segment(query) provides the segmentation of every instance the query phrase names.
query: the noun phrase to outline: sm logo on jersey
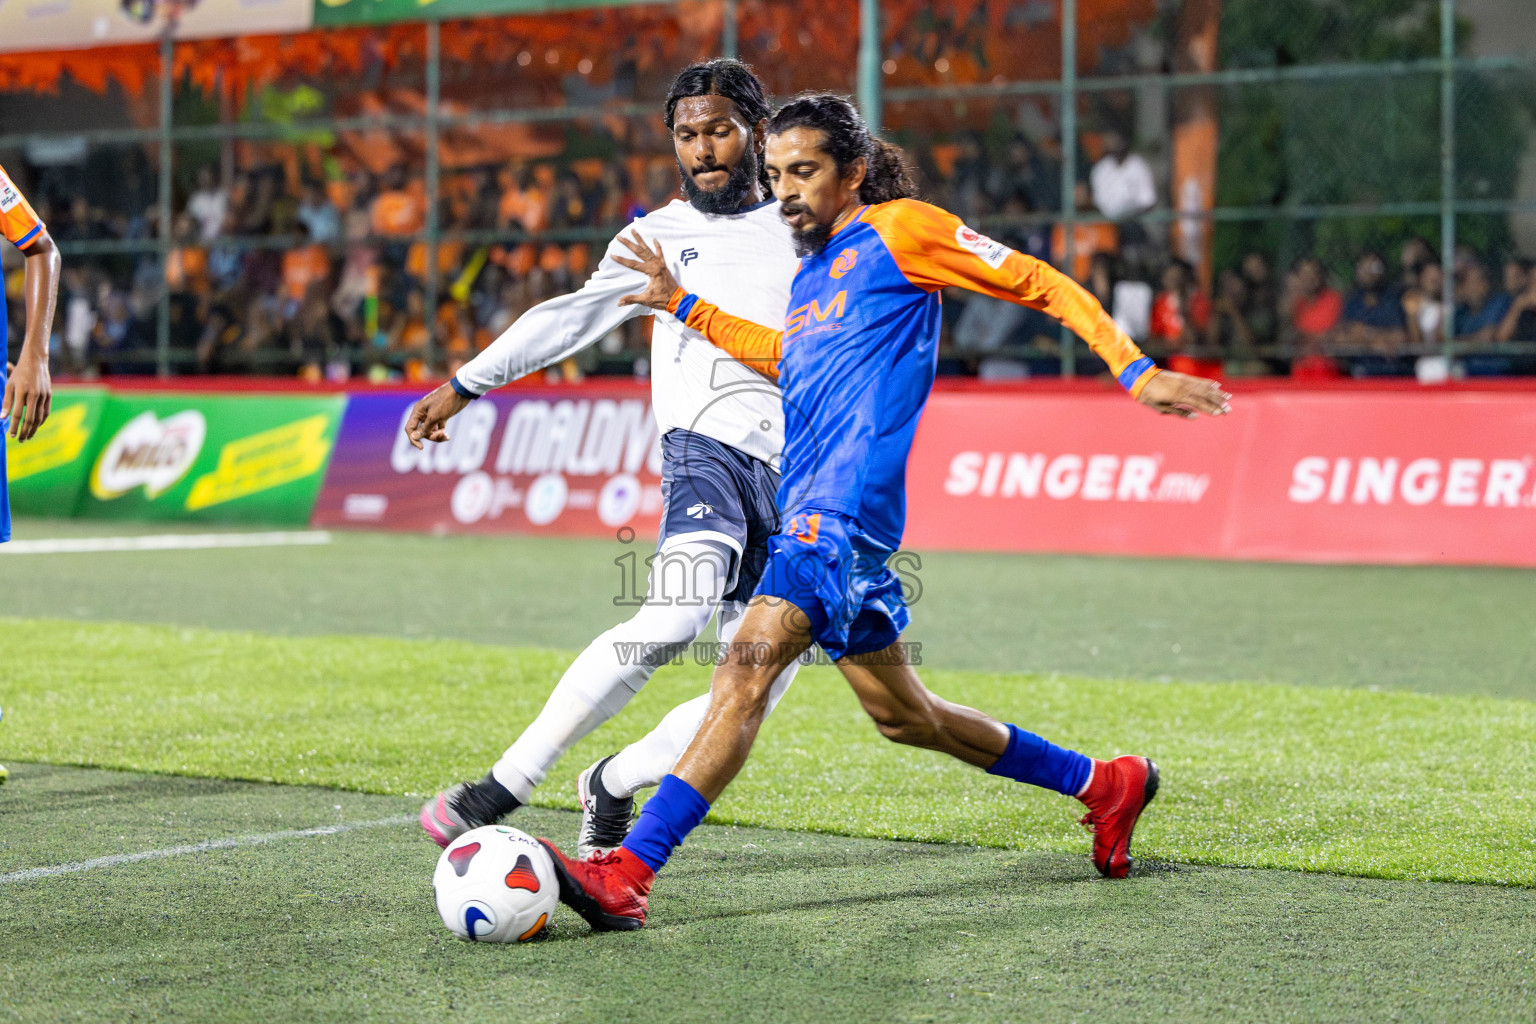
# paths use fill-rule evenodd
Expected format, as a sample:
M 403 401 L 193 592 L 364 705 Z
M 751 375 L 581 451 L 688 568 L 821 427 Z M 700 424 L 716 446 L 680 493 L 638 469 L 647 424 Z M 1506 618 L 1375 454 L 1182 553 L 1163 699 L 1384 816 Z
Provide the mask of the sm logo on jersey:
M 827 307 L 821 307 L 817 299 L 790 311 L 787 317 L 785 335 L 786 339 L 810 325 L 813 317 L 818 322 L 824 322 L 831 318 L 841 318 L 845 312 L 847 291 L 843 290 L 835 295 Z
M 829 274 L 833 279 L 840 279 L 855 266 L 858 256 L 858 251 L 854 248 L 847 248 L 840 253 L 830 269 Z

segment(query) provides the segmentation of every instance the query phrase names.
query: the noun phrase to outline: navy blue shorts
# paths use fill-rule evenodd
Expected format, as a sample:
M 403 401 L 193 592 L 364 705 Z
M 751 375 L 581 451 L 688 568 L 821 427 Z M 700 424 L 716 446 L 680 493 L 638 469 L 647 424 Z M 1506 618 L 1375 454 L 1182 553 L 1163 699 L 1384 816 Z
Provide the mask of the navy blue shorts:
M 899 578 L 885 564 L 894 552 L 870 540 L 851 518 L 835 512 L 807 510 L 789 517 L 782 531 L 770 539 L 768 563 L 756 593 L 785 599 L 809 615 L 813 638 L 833 660 L 880 650 L 892 645 L 911 621 Z
M 776 497 L 780 474 L 763 462 L 708 436 L 676 427 L 661 437 L 663 455 L 662 482 L 663 507 L 658 552 L 684 541 L 716 541 L 731 549 L 735 557 L 724 600 L 747 601 L 754 592 L 767 559 L 767 543 L 779 530 L 780 518 Z

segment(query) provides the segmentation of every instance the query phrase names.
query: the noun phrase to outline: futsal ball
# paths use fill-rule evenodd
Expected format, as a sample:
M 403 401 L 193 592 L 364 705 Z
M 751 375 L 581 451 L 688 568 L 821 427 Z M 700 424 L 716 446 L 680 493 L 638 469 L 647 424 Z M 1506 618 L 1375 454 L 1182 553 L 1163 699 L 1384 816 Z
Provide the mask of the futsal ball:
M 433 879 L 437 909 L 445 926 L 456 936 L 469 941 L 524 942 L 535 938 L 545 927 L 558 902 L 558 883 L 551 857 L 541 844 L 523 831 L 494 824 L 473 829 L 452 842 L 440 856 Z

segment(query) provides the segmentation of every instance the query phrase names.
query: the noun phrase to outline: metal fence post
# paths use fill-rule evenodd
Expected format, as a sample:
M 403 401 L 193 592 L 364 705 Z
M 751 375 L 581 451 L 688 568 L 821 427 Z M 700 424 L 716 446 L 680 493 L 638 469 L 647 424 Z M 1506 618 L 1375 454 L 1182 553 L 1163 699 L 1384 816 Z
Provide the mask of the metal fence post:
M 440 230 L 438 192 L 439 188 L 440 92 L 440 21 L 432 20 L 426 23 L 427 40 L 425 148 L 426 152 L 425 181 L 427 199 L 426 222 L 426 265 L 424 279 L 425 300 L 423 304 L 429 351 L 438 357 L 438 340 L 436 327 L 439 284 L 438 254 Z
M 722 56 L 732 59 L 739 59 L 738 21 L 739 13 L 737 0 L 725 0 L 722 33 Z
M 860 42 L 858 64 L 858 102 L 862 115 L 872 134 L 879 134 L 883 120 L 882 103 L 882 87 L 880 11 L 879 0 L 860 0 Z
M 173 185 L 173 147 L 172 143 L 174 30 L 172 22 L 168 22 L 161 35 L 160 54 L 160 161 L 158 187 L 158 247 L 160 275 L 156 322 L 156 373 L 162 377 L 170 376 L 170 299 L 168 271 L 171 250 Z
M 1443 354 L 1448 361 L 1454 352 L 1455 316 L 1455 253 L 1456 235 L 1455 212 L 1455 56 L 1455 0 L 1440 0 L 1441 109 L 1441 182 L 1440 213 L 1441 220 L 1442 312 Z
M 1060 114 L 1062 158 L 1061 208 L 1064 239 L 1062 272 L 1071 277 L 1075 261 L 1075 189 L 1077 173 L 1077 47 L 1077 0 L 1061 0 L 1062 73 L 1059 93 L 1061 109 Z M 1061 357 L 1060 376 L 1075 377 L 1075 335 L 1063 324 L 1059 331 Z

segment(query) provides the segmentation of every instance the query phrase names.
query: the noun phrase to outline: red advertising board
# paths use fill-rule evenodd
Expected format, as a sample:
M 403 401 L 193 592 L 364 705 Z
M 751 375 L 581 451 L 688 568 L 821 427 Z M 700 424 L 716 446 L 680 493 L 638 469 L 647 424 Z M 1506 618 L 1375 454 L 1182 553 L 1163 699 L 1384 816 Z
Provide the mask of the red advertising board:
M 1536 396 L 1510 394 L 1449 393 L 1429 396 L 1408 394 L 1278 394 L 1261 396 L 1253 405 L 1254 430 L 1245 451 L 1228 531 L 1221 539 L 1220 554 L 1238 558 L 1322 561 L 1536 565 Z
M 624 526 L 654 536 L 661 506 L 659 445 L 647 387 L 614 385 L 551 389 L 505 389 L 472 403 L 449 424 L 450 441 L 417 450 L 406 441 L 402 426 L 419 393 L 395 392 L 351 395 L 314 517 L 315 525 L 376 527 L 429 532 L 611 535 Z
M 1240 419 L 1183 421 L 1153 415 L 1118 392 L 1098 394 L 934 394 L 927 405 L 908 467 L 909 516 L 905 545 L 913 548 L 1208 555 L 1231 501 L 1243 424 Z
M 1326 562 L 1433 563 L 1536 566 L 1536 390 L 1511 388 L 1432 390 L 1413 387 L 1301 389 L 1276 385 L 1239 388 L 1232 417 L 1191 421 L 1155 416 L 1117 391 L 1095 387 L 992 388 L 954 385 L 937 390 L 928 403 L 908 465 L 908 548 L 1061 552 Z M 418 452 L 402 438 L 403 419 L 418 396 L 414 391 L 353 393 L 348 404 L 315 515 L 316 524 L 447 532 L 606 535 L 625 527 L 653 536 L 661 508 L 659 451 L 647 387 L 630 384 L 590 384 L 577 387 L 514 387 L 473 403 L 449 425 L 453 441 Z
M 909 465 L 909 525 L 905 544 L 915 548 L 1171 555 L 1319 562 L 1444 563 L 1536 566 L 1536 394 L 1481 391 L 1307 392 L 1267 390 L 1238 398 L 1233 417 L 1192 422 L 1153 416 L 1120 396 L 935 393 L 927 407 Z

